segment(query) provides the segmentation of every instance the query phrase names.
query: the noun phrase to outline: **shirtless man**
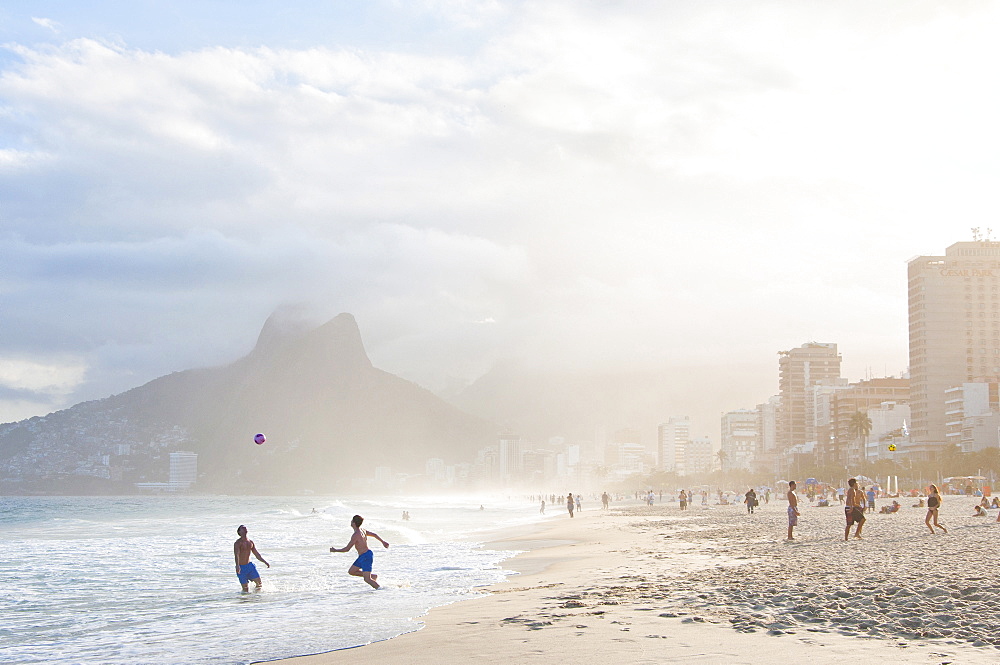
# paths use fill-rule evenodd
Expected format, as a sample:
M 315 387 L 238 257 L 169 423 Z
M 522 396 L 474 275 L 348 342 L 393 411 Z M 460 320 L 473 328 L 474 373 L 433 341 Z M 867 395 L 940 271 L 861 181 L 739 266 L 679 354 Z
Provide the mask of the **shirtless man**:
M 787 540 L 794 540 L 793 535 L 793 529 L 797 524 L 797 519 L 800 514 L 797 508 L 797 497 L 795 493 L 796 481 L 789 481 L 789 489 L 787 493 L 788 507 L 787 509 L 788 521 Z
M 253 541 L 247 538 L 247 527 L 241 524 L 236 531 L 240 537 L 234 544 L 234 552 L 237 575 L 242 587 L 242 591 L 248 592 L 248 582 L 253 581 L 257 590 L 261 589 L 261 580 L 258 572 L 254 564 L 250 562 L 250 555 L 252 554 L 269 568 L 269 563 L 264 560 L 256 549 Z
M 857 525 L 854 538 L 861 539 L 861 533 L 863 525 L 866 519 L 864 513 L 865 498 L 863 493 L 857 486 L 857 481 L 854 477 L 848 480 L 848 488 L 845 499 L 845 515 L 846 519 L 845 536 L 844 541 L 848 540 L 852 524 L 856 523 Z
M 329 552 L 347 552 L 354 546 L 359 555 L 348 571 L 349 575 L 362 577 L 371 586 L 375 589 L 381 588 L 377 583 L 377 574 L 372 574 L 373 560 L 373 554 L 367 544 L 367 538 L 372 537 L 381 542 L 385 548 L 389 548 L 389 543 L 385 541 L 375 533 L 362 529 L 363 517 L 355 515 L 351 522 L 354 532 L 348 544 L 342 548 L 331 547 Z

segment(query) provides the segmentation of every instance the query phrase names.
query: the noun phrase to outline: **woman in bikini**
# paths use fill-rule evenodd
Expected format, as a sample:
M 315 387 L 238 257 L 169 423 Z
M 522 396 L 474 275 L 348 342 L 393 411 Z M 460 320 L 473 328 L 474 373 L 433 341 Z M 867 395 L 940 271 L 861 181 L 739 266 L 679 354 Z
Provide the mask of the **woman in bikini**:
M 941 503 L 941 497 L 938 489 L 935 484 L 931 484 L 927 500 L 928 511 L 925 519 L 925 523 L 933 535 L 935 532 L 933 527 L 936 526 L 947 534 L 947 529 L 938 523 L 938 514 Z

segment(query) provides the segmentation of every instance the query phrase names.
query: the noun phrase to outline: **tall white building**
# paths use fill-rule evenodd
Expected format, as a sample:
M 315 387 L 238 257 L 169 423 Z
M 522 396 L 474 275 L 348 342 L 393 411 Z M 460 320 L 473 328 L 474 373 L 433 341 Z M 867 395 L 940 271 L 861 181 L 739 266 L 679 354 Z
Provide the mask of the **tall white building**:
M 184 451 L 177 451 L 169 454 L 169 482 L 172 487 L 179 489 L 186 489 L 196 482 L 197 478 L 197 462 L 198 456 L 196 453 Z
M 446 480 L 446 466 L 443 459 L 437 458 L 430 458 L 425 463 L 425 477 L 430 481 L 441 483 Z
M 946 425 L 946 440 L 948 444 L 960 446 L 963 452 L 975 452 L 998 445 L 998 433 L 996 429 L 1000 407 L 999 385 L 995 382 L 972 382 L 953 387 L 945 391 Z
M 888 448 L 889 444 L 893 443 L 907 431 L 907 424 L 911 419 L 911 412 L 909 404 L 886 401 L 876 407 L 869 407 L 866 412 L 872 424 L 871 430 L 868 436 L 864 451 L 864 458 L 870 462 L 882 459 L 899 459 Z
M 943 256 L 920 256 L 908 261 L 909 343 L 911 405 L 913 420 L 910 428 L 914 455 L 930 458 L 946 444 L 948 431 L 948 390 L 963 383 L 978 382 L 996 382 L 1000 374 L 1000 242 L 978 239 L 973 241 L 956 243 L 947 248 Z
M 661 423 L 658 427 L 657 454 L 657 462 L 660 469 L 667 472 L 672 472 L 685 475 L 685 448 L 690 440 L 690 421 L 688 416 L 671 416 L 666 423 Z
M 725 413 L 721 419 L 721 437 L 720 442 L 724 460 L 723 470 L 730 470 L 737 469 L 750 470 L 756 458 L 758 443 L 760 439 L 758 428 L 758 412 L 744 409 Z
M 709 473 L 713 470 L 714 458 L 711 440 L 707 437 L 696 437 L 688 442 L 684 447 L 685 457 L 685 463 L 684 467 L 687 475 L 702 474 Z
M 841 357 L 837 350 L 837 344 L 810 342 L 794 349 L 779 352 L 779 385 L 781 397 L 777 421 L 777 436 L 779 449 L 783 451 L 802 443 L 817 441 L 817 434 L 815 424 L 815 395 L 809 392 L 811 387 L 822 384 L 833 385 L 840 377 Z
M 521 473 L 522 467 L 522 441 L 520 436 L 512 433 L 502 433 L 499 437 L 499 471 L 500 477 L 505 484 L 518 479 Z

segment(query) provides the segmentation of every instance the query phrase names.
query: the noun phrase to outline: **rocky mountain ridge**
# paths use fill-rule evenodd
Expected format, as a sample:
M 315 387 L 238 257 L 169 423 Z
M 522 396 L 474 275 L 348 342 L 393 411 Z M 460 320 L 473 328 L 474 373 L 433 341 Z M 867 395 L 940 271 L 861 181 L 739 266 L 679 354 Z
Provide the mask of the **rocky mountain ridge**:
M 226 366 L 173 373 L 121 394 L 82 404 L 46 416 L 0 425 L 0 493 L 129 492 L 136 482 L 166 481 L 169 453 L 182 450 L 198 453 L 198 480 L 192 489 L 215 492 L 327 492 L 349 487 L 355 477 L 372 477 L 378 465 L 409 473 L 422 473 L 427 458 L 440 458 L 450 463 L 471 461 L 477 450 L 495 441 L 496 429 L 490 422 L 467 414 L 413 383 L 373 367 L 365 351 L 359 327 L 351 314 L 341 314 L 319 327 L 308 327 L 276 313 L 265 322 L 252 353 Z M 252 443 L 255 432 L 265 432 L 269 441 L 261 447 Z

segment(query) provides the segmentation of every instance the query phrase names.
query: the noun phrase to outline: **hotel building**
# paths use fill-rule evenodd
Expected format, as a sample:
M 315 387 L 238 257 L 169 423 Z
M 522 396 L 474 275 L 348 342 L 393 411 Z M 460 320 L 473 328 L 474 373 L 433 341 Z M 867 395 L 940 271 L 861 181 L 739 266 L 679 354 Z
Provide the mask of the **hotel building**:
M 908 261 L 910 389 L 912 455 L 929 459 L 947 444 L 950 389 L 972 382 L 996 382 L 1000 374 L 1000 242 L 985 240 L 956 243 L 947 248 L 944 256 L 920 256 Z

